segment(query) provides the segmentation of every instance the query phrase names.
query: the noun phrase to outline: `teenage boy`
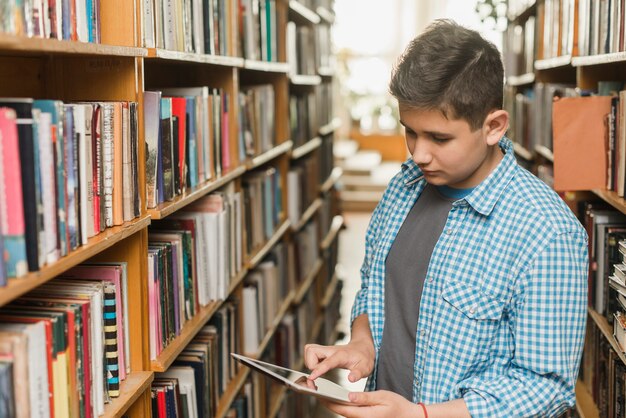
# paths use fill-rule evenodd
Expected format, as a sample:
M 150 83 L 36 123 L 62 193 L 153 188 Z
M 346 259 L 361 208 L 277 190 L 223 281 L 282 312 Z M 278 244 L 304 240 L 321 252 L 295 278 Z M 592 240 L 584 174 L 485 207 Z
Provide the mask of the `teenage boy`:
M 503 109 L 503 67 L 498 50 L 477 33 L 449 21 L 436 21 L 409 45 L 394 71 L 389 89 L 398 102 L 410 157 L 391 181 L 370 222 L 366 236 L 366 254 L 361 270 L 362 282 L 353 307 L 351 341 L 345 346 L 307 345 L 304 358 L 313 380 L 336 367 L 348 369 L 350 382 L 369 376 L 365 392 L 350 394 L 354 407 L 328 403 L 329 409 L 347 417 L 401 418 L 406 417 L 555 417 L 575 404 L 574 390 L 583 345 L 586 317 L 588 255 L 586 233 L 564 202 L 550 188 L 516 163 L 511 142 L 505 138 L 509 116 Z

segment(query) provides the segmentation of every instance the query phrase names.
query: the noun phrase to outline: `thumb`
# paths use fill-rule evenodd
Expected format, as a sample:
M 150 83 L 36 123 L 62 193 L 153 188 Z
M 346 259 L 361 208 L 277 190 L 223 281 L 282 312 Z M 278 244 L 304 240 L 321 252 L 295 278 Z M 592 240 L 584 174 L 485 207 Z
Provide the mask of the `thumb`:
M 352 370 L 351 370 L 348 376 L 348 380 L 352 383 L 354 383 L 361 379 L 363 377 L 361 371 L 356 369 Z
M 363 406 L 368 406 L 375 405 L 379 403 L 376 399 L 374 392 L 352 392 L 348 394 L 351 402 Z

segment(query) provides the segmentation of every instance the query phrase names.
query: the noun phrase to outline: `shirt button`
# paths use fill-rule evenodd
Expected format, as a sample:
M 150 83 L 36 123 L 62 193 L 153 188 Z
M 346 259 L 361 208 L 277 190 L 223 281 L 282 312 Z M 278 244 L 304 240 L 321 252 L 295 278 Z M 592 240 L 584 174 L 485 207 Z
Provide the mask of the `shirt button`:
M 431 277 L 429 279 L 428 277 L 428 282 L 431 283 L 435 280 Z
M 425 336 L 426 335 L 426 331 L 425 330 L 421 330 L 420 333 L 421 336 Z
M 445 232 L 447 235 L 451 235 L 453 233 L 453 229 L 452 228 L 448 228 Z
M 469 310 L 470 315 L 471 314 L 474 314 L 476 311 L 476 306 L 472 306 Z

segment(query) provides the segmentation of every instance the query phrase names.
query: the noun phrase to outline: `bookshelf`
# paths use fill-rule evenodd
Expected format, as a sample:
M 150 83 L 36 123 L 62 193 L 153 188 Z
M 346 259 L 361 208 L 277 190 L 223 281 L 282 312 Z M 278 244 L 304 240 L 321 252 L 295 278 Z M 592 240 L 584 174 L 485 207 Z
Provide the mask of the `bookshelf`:
M 505 62 L 509 62 L 505 94 L 506 106 L 512 116 L 510 135 L 516 143 L 516 153 L 528 163 L 524 165 L 549 184 L 553 186 L 555 168 L 564 163 L 562 156 L 555 152 L 552 141 L 552 124 L 541 121 L 541 114 L 551 114 L 553 97 L 579 96 L 599 91 L 599 82 L 625 81 L 626 56 L 624 52 L 622 35 L 618 29 L 624 23 L 612 18 L 619 15 L 614 9 L 608 8 L 594 12 L 589 9 L 591 2 L 559 2 L 555 0 L 529 1 L 509 1 L 508 49 L 505 45 Z M 617 364 L 626 365 L 626 358 L 613 334 L 613 326 L 606 318 L 612 314 L 596 310 L 598 281 L 602 281 L 608 286 L 608 276 L 614 271 L 611 265 L 606 267 L 605 277 L 596 277 L 596 266 L 590 274 L 590 294 L 593 298 L 588 309 L 588 332 L 586 337 L 580 378 L 576 386 L 576 412 L 581 418 L 609 416 L 617 399 L 611 398 L 618 376 L 613 375 L 618 366 L 612 364 L 611 355 Z M 581 210 L 584 201 L 599 200 L 622 214 L 626 214 L 626 202 L 613 185 L 611 190 L 606 186 L 590 190 L 562 191 L 561 194 L 573 211 Z M 532 56 L 532 71 L 520 71 L 516 64 L 528 57 L 511 43 L 516 28 L 520 34 L 520 27 L 529 32 L 528 36 L 517 37 L 517 42 L 527 43 Z M 579 216 L 593 240 L 596 223 L 587 223 L 594 217 L 581 212 Z M 543 129 L 522 130 L 521 126 L 543 124 Z M 596 253 L 591 251 L 592 266 L 605 262 L 594 258 Z M 624 127 L 617 127 L 616 138 L 622 134 Z M 616 161 L 611 170 L 622 170 Z M 581 110 L 578 116 L 585 121 L 585 112 Z M 617 141 L 615 147 L 622 147 Z
M 290 0 L 271 0 L 276 19 L 270 22 L 274 44 L 264 53 L 273 55 L 272 59 L 247 55 L 238 28 L 236 1 L 222 2 L 233 10 L 221 10 L 218 24 L 224 27 L 220 53 L 207 53 L 201 48 L 198 32 L 189 32 L 181 25 L 183 40 L 173 48 L 165 48 L 165 31 L 156 31 L 163 5 L 163 0 L 151 2 L 116 0 L 99 0 L 100 43 L 82 42 L 0 33 L 0 97 L 52 99 L 67 103 L 89 101 L 120 101 L 137 103 L 135 132 L 138 215 L 118 225 L 106 228 L 60 258 L 18 278 L 8 278 L 7 285 L 0 288 L 0 307 L 5 306 L 85 262 L 124 262 L 127 269 L 129 372 L 120 384 L 120 395 L 105 405 L 103 417 L 145 417 L 153 414 L 151 394 L 162 372 L 168 371 L 188 345 L 214 320 L 231 300 L 240 300 L 250 272 L 261 265 L 279 245 L 294 246 L 302 229 L 310 228 L 323 242 L 315 248 L 316 260 L 298 287 L 290 290 L 280 302 L 277 312 L 261 339 L 258 352 L 249 354 L 260 359 L 273 350 L 274 339 L 285 318 L 297 311 L 310 295 L 317 297 L 320 277 L 328 268 L 329 248 L 339 233 L 333 220 L 339 213 L 334 189 L 342 174 L 332 163 L 332 143 L 339 121 L 331 112 L 334 71 L 329 38 L 311 38 L 316 42 L 327 42 L 321 50 L 315 49 L 313 72 L 293 72 L 286 45 L 288 21 L 308 28 L 313 35 L 319 30 L 327 34 L 334 20 L 329 2 L 301 2 Z M 248 231 L 242 231 L 242 264 L 228 279 L 226 298 L 209 301 L 182 324 L 178 334 L 153 359 L 150 352 L 150 238 L 158 224 L 196 207 L 209 196 L 228 189 L 242 194 L 249 177 L 272 170 L 278 173 L 282 211 L 272 234 L 250 251 L 245 249 Z M 145 103 L 145 93 L 170 88 L 198 88 L 206 86 L 219 90 L 230 100 L 220 122 L 222 139 L 210 139 L 229 147 L 230 154 L 213 154 L 225 168 L 206 175 L 192 186 L 188 176 L 172 197 L 151 205 L 148 201 L 147 127 L 151 116 Z M 237 99 L 249 88 L 270 85 L 274 95 L 274 109 L 266 109 L 273 117 L 274 130 L 270 147 L 244 153 L 240 135 L 242 110 Z M 295 225 L 289 221 L 287 203 L 290 193 L 286 180 L 290 166 L 304 162 L 311 166 L 311 201 Z M 307 121 L 308 138 L 296 143 L 290 129 L 304 122 L 291 123 L 290 94 L 306 95 L 319 112 L 314 120 Z M 225 418 L 243 392 L 251 373 L 240 367 L 216 403 L 216 418 Z M 237 305 L 237 332 L 242 333 L 241 305 Z M 315 339 L 323 326 L 320 318 L 310 338 Z M 147 20 L 146 11 L 158 5 L 157 13 Z M 283 403 L 278 398 L 271 415 L 277 414 Z M 316 306 L 324 308 L 332 295 L 327 295 L 328 301 L 315 300 Z M 176 25 L 181 17 L 175 12 L 171 17 Z M 185 170 L 190 170 L 190 160 L 184 160 Z M 338 281 L 335 277 L 332 288 L 336 290 Z

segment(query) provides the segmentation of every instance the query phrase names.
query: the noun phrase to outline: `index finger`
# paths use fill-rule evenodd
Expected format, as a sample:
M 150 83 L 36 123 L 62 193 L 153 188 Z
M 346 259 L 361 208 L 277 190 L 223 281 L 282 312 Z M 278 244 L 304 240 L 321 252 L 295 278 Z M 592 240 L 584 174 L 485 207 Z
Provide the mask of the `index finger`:
M 343 357 L 342 352 L 336 352 L 325 359 L 312 369 L 309 379 L 314 380 L 323 375 L 329 371 L 342 365 L 343 363 Z

